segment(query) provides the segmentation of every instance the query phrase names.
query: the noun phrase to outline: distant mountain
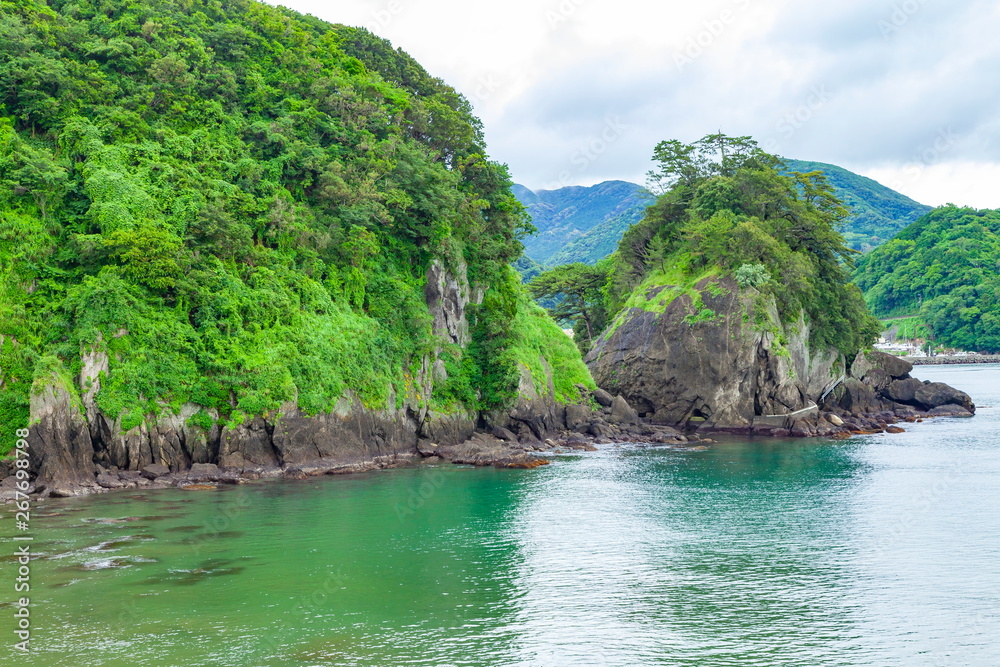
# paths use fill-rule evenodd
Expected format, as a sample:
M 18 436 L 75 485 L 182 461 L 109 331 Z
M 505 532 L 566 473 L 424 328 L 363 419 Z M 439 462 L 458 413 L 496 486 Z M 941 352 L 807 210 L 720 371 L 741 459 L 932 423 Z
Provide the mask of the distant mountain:
M 538 233 L 524 240 L 526 260 L 531 260 L 532 268 L 527 271 L 528 261 L 518 268 L 523 274 L 539 272 L 535 264 L 547 267 L 576 262 L 593 264 L 615 251 L 624 232 L 643 217 L 645 210 L 654 200 L 642 186 L 624 181 L 608 181 L 591 187 L 574 186 L 551 190 L 533 191 L 522 185 L 513 185 L 513 194 L 528 209 Z M 849 247 L 866 252 L 884 243 L 933 208 L 921 204 L 871 179 L 827 163 L 784 159 L 788 171 L 822 171 L 850 212 L 841 230 Z
M 545 266 L 576 262 L 595 263 L 615 250 L 624 231 L 642 218 L 645 208 L 653 202 L 642 186 L 622 181 L 609 181 L 590 187 L 574 186 L 551 190 L 533 191 L 521 185 L 514 185 L 513 193 L 528 209 L 538 233 L 524 240 L 525 254 L 534 261 Z
M 821 171 L 825 174 L 838 196 L 851 212 L 841 231 L 849 247 L 866 252 L 886 242 L 907 226 L 930 211 L 932 207 L 921 204 L 873 180 L 837 166 L 825 163 L 785 159 L 787 170 L 800 172 Z

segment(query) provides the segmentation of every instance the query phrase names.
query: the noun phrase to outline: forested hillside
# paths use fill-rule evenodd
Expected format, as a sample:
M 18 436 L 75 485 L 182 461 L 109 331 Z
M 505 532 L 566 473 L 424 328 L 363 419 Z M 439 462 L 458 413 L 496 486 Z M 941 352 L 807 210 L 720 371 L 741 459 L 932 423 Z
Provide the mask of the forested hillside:
M 835 228 L 847 213 L 820 171 L 788 176 L 781 173 L 782 160 L 761 151 L 752 139 L 712 135 L 690 145 L 671 140 L 658 145 L 653 158 L 659 165 L 651 177 L 665 186 L 665 192 L 646 212 L 644 218 L 625 233 L 615 253 L 607 260 L 589 269 L 580 265 L 561 266 L 536 276 L 529 285 L 536 297 L 562 299 L 558 317 L 575 317 L 578 339 L 595 328 L 592 321 L 610 321 L 605 337 L 636 309 L 661 313 L 675 297 L 696 294 L 695 288 L 703 279 L 725 275 L 775 301 L 781 321 L 790 324 L 802 314 L 810 327 L 812 342 L 821 348 L 832 347 L 849 357 L 872 342 L 880 327 L 868 311 L 857 288 L 849 283 L 853 254 Z M 695 308 L 694 321 L 713 321 L 713 311 Z
M 653 201 L 641 186 L 621 181 L 609 181 L 590 187 L 574 186 L 534 192 L 520 185 L 515 186 L 514 193 L 527 209 L 537 232 L 524 239 L 526 254 L 534 261 L 545 266 L 577 262 L 593 264 L 612 253 L 625 230 L 641 219 L 644 211 Z
M 72 385 L 93 349 L 110 358 L 96 397 L 99 408 L 125 430 L 186 402 L 204 406 L 195 421 L 233 424 L 292 404 L 308 414 L 329 411 L 348 391 L 374 410 L 416 393 L 415 375 L 423 360 L 440 352 L 433 395 L 415 398 L 439 409 L 501 407 L 514 401 L 522 365 L 540 373 L 542 351 L 556 374 L 556 392 L 575 392 L 573 382 L 590 381 L 571 343 L 525 295 L 509 265 L 522 254 L 519 238 L 530 229 L 504 167 L 487 159 L 480 125 L 464 98 L 386 42 L 368 33 L 248 0 L 72 1 L 0 3 L 0 430 L 26 425 L 31 382 L 56 375 Z M 470 344 L 439 347 L 424 296 L 432 263 L 454 276 L 469 276 Z
M 786 169 L 803 173 L 814 171 L 822 172 L 832 187 L 835 194 L 849 211 L 842 224 L 841 232 L 850 248 L 866 252 L 882 244 L 931 209 L 875 181 L 834 165 L 818 162 L 783 159 Z
M 927 214 L 883 246 L 871 252 L 858 262 L 855 280 L 864 291 L 867 302 L 877 315 L 884 317 L 918 316 L 927 326 L 937 344 L 967 350 L 994 353 L 1000 352 L 1000 211 L 952 207 L 944 207 Z

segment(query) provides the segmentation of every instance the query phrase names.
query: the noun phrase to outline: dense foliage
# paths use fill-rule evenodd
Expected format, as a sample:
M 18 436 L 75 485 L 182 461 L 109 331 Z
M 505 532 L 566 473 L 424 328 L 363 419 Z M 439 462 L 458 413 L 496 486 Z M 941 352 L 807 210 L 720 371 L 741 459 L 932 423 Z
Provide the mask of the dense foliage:
M 936 344 L 967 350 L 994 353 L 1000 352 L 1000 211 L 971 209 L 948 206 L 933 211 L 906 229 L 889 242 L 865 256 L 858 264 L 855 278 L 872 310 L 882 317 L 917 316 L 927 326 Z
M 761 151 L 752 139 L 712 135 L 692 144 L 670 141 L 659 143 L 653 156 L 658 168 L 650 173 L 651 189 L 663 192 L 642 221 L 626 231 L 616 253 L 603 267 L 608 273 L 604 289 L 606 311 L 612 320 L 643 283 L 660 275 L 662 284 L 689 290 L 703 277 L 729 273 L 742 287 L 756 289 L 762 296 L 774 296 L 783 322 L 796 322 L 802 313 L 810 325 L 813 344 L 834 347 L 849 357 L 873 341 L 881 327 L 866 308 L 858 288 L 848 283 L 853 251 L 846 247 L 835 227 L 846 213 L 822 175 L 816 172 L 782 175 L 780 159 Z M 566 269 L 559 268 L 537 276 L 531 285 L 544 284 Z M 705 310 L 696 314 L 700 321 L 710 319 L 714 313 Z
M 0 427 L 6 430 L 26 423 L 29 386 L 45 361 L 78 373 L 81 353 L 95 346 L 108 351 L 112 366 L 96 399 L 103 410 L 126 428 L 161 410 L 190 401 L 218 411 L 230 424 L 294 401 L 309 414 L 329 409 L 349 389 L 371 407 L 382 407 L 415 391 L 408 370 L 438 346 L 424 299 L 425 274 L 432 260 L 460 273 L 462 264 L 484 301 L 473 314 L 471 354 L 455 351 L 447 366 L 457 375 L 442 401 L 461 399 L 489 409 L 511 400 L 519 378 L 518 363 L 537 366 L 537 341 L 522 341 L 525 327 L 537 327 L 537 313 L 509 268 L 530 226 L 513 194 L 506 168 L 486 159 L 482 131 L 466 100 L 403 53 L 370 34 L 247 0 L 50 0 L 0 1 L 0 386 Z
M 930 206 L 923 205 L 875 181 L 837 166 L 823 163 L 784 159 L 785 170 L 789 173 L 795 172 L 806 173 L 816 171 L 823 173 L 848 212 L 841 224 L 841 231 L 848 246 L 865 253 L 884 243 L 901 230 L 931 210 Z
M 609 261 L 605 260 L 595 266 L 579 263 L 561 265 L 534 277 L 527 285 L 531 293 L 538 301 L 551 300 L 550 314 L 558 321 L 572 323 L 574 330 L 574 339 L 582 352 L 588 352 L 595 337 L 601 333 L 607 324 L 607 315 L 604 299 L 604 286 L 607 280 Z

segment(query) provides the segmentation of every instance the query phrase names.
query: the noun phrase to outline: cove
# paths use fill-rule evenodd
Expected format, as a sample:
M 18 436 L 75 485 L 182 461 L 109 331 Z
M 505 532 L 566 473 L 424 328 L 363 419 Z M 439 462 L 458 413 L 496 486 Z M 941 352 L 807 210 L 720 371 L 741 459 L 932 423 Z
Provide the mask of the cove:
M 946 382 L 972 395 L 981 408 L 974 419 L 941 419 L 906 425 L 904 434 L 866 436 L 838 442 L 819 439 L 727 439 L 712 445 L 685 447 L 604 446 L 597 452 L 559 456 L 548 466 L 529 471 L 430 465 L 329 478 L 263 482 L 206 491 L 163 490 L 44 501 L 35 505 L 32 574 L 32 665 L 775 665 L 891 665 L 992 664 L 998 652 L 1000 585 L 1000 449 L 1000 366 L 917 367 L 916 377 Z M 3 637 L 12 638 L 14 608 L 5 594 L 0 614 Z M 14 550 L 7 538 L 3 566 L 11 569 Z M 12 517 L 5 517 L 3 535 L 13 537 Z M 7 642 L 4 665 L 17 658 Z

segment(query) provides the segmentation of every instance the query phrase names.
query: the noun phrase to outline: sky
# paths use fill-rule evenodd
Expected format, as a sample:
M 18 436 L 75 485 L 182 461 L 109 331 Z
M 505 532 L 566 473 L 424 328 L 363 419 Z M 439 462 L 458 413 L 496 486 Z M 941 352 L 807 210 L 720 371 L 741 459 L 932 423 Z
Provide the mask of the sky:
M 483 121 L 490 157 L 509 166 L 513 180 L 535 190 L 621 179 L 644 184 L 654 146 L 666 138 L 690 142 L 710 133 L 753 136 L 764 149 L 784 157 L 833 163 L 875 179 L 925 204 L 1000 208 L 1000 3 L 990 0 L 702 0 L 503 0 L 287 0 L 277 3 L 331 22 L 365 27 L 414 57 L 431 73 L 466 95 Z

